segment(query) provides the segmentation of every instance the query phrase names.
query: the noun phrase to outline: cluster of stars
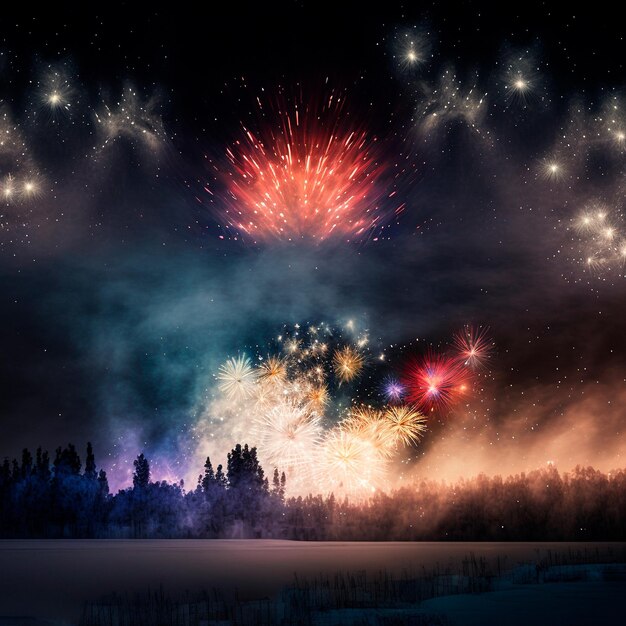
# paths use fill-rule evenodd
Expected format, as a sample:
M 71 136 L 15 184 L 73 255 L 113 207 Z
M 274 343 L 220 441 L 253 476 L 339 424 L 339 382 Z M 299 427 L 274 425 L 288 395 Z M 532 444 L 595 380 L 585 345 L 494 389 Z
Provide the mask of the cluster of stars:
M 589 267 L 598 270 L 604 269 L 610 266 L 623 266 L 626 262 L 626 232 L 623 226 L 623 217 L 621 213 L 611 213 L 609 207 L 595 203 L 583 211 L 581 215 L 575 220 L 575 226 L 573 230 L 578 235 L 581 247 L 581 252 L 587 255 L 581 259 Z

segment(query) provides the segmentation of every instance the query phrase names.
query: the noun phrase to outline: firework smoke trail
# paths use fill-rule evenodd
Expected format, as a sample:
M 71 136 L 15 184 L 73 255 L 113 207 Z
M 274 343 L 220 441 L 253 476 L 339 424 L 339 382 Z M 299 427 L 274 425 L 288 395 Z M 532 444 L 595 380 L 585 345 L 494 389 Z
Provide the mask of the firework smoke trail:
M 241 139 L 227 149 L 228 172 L 220 177 L 226 188 L 218 207 L 225 229 L 234 236 L 246 235 L 257 241 L 280 239 L 292 240 L 304 238 L 319 241 L 335 238 L 361 242 L 377 235 L 405 206 L 395 200 L 396 191 L 390 183 L 389 170 L 377 140 L 351 121 L 344 109 L 344 97 L 333 92 L 321 105 L 299 98 L 291 103 L 284 102 L 265 111 L 259 99 L 258 103 L 264 119 L 262 126 L 256 132 L 244 125 Z

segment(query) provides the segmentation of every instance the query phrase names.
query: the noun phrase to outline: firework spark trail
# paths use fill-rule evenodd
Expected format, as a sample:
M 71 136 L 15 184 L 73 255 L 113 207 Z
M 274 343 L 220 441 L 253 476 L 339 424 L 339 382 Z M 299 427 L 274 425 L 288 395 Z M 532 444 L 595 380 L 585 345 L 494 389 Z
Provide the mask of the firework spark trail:
M 274 123 L 262 127 L 256 132 L 244 126 L 242 138 L 226 150 L 229 167 L 228 175 L 223 178 L 228 192 L 224 193 L 222 216 L 226 227 L 237 233 L 244 233 L 258 240 L 310 238 L 319 242 L 333 237 L 362 241 L 379 231 L 396 215 L 403 210 L 403 205 L 394 200 L 395 189 L 389 190 L 389 171 L 376 139 L 351 122 L 343 112 L 344 98 L 333 93 L 322 106 L 306 103 L 301 99 L 292 104 L 283 104 L 278 107 Z

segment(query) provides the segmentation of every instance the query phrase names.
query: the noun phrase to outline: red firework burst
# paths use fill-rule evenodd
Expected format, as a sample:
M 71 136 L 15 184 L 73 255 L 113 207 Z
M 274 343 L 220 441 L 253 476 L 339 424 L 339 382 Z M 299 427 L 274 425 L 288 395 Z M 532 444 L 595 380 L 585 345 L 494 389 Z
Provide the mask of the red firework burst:
M 394 215 L 403 210 L 403 205 L 394 204 L 395 189 L 389 186 L 388 167 L 384 164 L 377 141 L 352 123 L 343 112 L 344 100 L 334 94 L 320 107 L 300 99 L 291 105 L 282 105 L 265 113 L 259 100 L 265 123 L 256 133 L 244 126 L 242 138 L 226 151 L 229 169 L 223 177 L 226 193 L 219 204 L 223 225 L 235 235 L 248 235 L 257 240 L 309 238 L 320 241 L 332 238 L 359 240 L 375 237 Z
M 408 399 L 423 409 L 430 411 L 450 407 L 469 391 L 469 378 L 467 368 L 455 358 L 439 354 L 429 353 L 420 360 L 409 366 L 405 378 Z

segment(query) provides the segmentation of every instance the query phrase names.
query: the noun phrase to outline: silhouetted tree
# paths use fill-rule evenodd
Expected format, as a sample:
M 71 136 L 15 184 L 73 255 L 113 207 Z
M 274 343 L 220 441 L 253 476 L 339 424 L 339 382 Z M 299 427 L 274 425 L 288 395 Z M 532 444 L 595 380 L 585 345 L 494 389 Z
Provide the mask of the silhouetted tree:
M 205 471 L 203 476 L 201 476 L 201 486 L 203 491 L 208 498 L 211 495 L 216 484 L 216 480 L 214 471 L 209 457 L 207 457 L 204 467 Z
M 133 475 L 133 485 L 135 489 L 142 488 L 146 488 L 150 482 L 150 464 L 142 452 L 133 463 L 135 468 Z
M 227 476 L 229 492 L 228 507 L 228 514 L 233 524 L 234 532 L 241 533 L 246 536 L 251 534 L 258 536 L 260 532 L 258 528 L 259 523 L 266 514 L 269 494 L 269 486 L 263 470 L 258 460 L 256 448 L 249 448 L 246 443 L 243 447 L 238 443 L 227 456 Z M 242 525 L 238 532 L 235 527 L 238 523 Z
M 424 480 L 388 493 L 376 492 L 360 503 L 318 494 L 285 499 L 286 476 L 275 469 L 269 486 L 254 448 L 237 444 L 228 455 L 227 476 L 220 464 L 215 471 L 208 457 L 196 489 L 186 494 L 183 483 L 151 482 L 149 461 L 141 453 L 134 463 L 133 486 L 110 496 L 106 471 L 96 469 L 93 447 L 88 444 L 84 474 L 75 447 L 71 444 L 57 449 L 51 471 L 48 453 L 38 447 L 34 458 L 28 450 L 22 451 L 20 461 L 5 459 L 0 466 L 0 537 L 283 537 L 308 540 L 463 540 L 528 541 L 545 540 L 626 541 L 626 471 L 620 470 L 606 474 L 589 467 L 578 467 L 570 473 L 561 474 L 552 466 L 506 478 L 482 475 L 447 484 Z
M 81 467 L 81 462 L 74 445 L 70 443 L 66 448 L 57 448 L 54 464 L 55 476 L 59 477 L 71 475 L 79 475 Z
M 227 478 L 223 471 L 223 467 L 220 463 L 217 468 L 216 474 L 215 476 L 216 480 L 216 484 L 224 489 L 227 485 Z
M 26 480 L 31 476 L 33 468 L 33 458 L 29 450 L 25 448 L 22 453 L 21 474 L 22 480 Z
M 107 475 L 105 470 L 101 469 L 98 474 L 98 478 L 97 478 L 99 490 L 100 498 L 104 501 L 109 495 L 109 487 Z
M 87 479 L 92 480 L 96 480 L 97 474 L 95 459 L 91 442 L 87 442 L 87 451 L 85 465 L 85 470 L 84 474 Z
M 36 473 L 40 480 L 44 481 L 48 481 L 51 476 L 49 455 L 47 451 L 43 451 L 41 447 L 38 447 L 36 453 Z
M 279 472 L 277 468 L 274 469 L 274 470 L 272 482 L 272 494 L 276 496 L 280 495 L 279 494 L 280 488 L 280 477 Z
M 284 502 L 285 497 L 286 479 L 285 473 L 280 474 L 276 467 L 273 474 L 271 494 L 281 502 Z

